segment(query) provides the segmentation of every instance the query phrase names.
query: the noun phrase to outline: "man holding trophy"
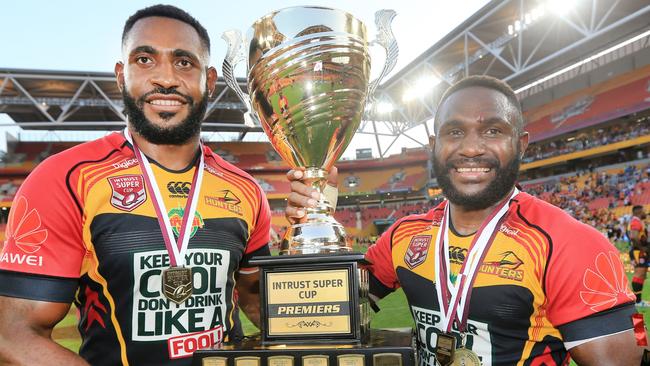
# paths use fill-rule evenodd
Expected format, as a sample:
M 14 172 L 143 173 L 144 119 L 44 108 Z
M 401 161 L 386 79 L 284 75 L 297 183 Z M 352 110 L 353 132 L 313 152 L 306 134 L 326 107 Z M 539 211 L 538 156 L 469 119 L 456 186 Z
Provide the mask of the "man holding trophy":
M 639 365 L 647 339 L 642 315 L 635 312 L 634 299 L 616 248 L 596 230 L 577 221 L 561 210 L 518 190 L 515 184 L 521 159 L 528 143 L 519 102 L 509 85 L 491 77 L 471 76 L 450 87 L 443 96 L 437 109 L 434 128 L 435 136 L 430 137 L 433 164 L 438 182 L 447 200 L 425 214 L 404 217 L 391 226 L 368 251 L 371 296 L 382 297 L 399 287 L 403 287 L 416 324 L 417 351 L 420 365 L 565 365 L 570 357 L 580 365 Z M 313 190 L 301 181 L 305 173 L 293 169 L 288 175 L 293 187 L 286 213 L 292 222 L 304 220 L 303 211 L 313 206 L 310 201 Z M 451 259 L 450 250 L 466 252 L 463 259 Z

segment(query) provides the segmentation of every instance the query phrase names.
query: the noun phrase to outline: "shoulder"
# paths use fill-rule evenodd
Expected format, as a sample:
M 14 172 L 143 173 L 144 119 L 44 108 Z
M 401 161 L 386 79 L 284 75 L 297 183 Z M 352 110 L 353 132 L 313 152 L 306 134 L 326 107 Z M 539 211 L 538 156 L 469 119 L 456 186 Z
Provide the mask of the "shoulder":
M 125 139 L 120 133 L 114 133 L 99 139 L 79 144 L 49 157 L 39 164 L 34 171 L 46 171 L 50 173 L 63 172 L 68 172 L 83 164 L 92 163 L 98 163 L 110 159 L 114 156 L 120 154 L 125 145 Z
M 572 242 L 575 240 L 585 241 L 589 239 L 606 240 L 602 234 L 594 228 L 579 221 L 563 210 L 549 203 L 525 193 L 521 193 L 514 199 L 516 206 L 516 214 L 526 225 L 534 228 L 546 235 L 553 243 Z
M 397 235 L 416 232 L 425 230 L 432 225 L 435 226 L 439 226 L 443 215 L 446 202 L 445 201 L 423 214 L 414 214 L 405 216 L 399 219 L 386 231 L 386 235 L 390 235 L 391 239 Z
M 208 147 L 204 145 L 204 150 L 206 154 L 206 168 L 210 173 L 221 177 L 232 182 L 245 189 L 254 191 L 259 199 L 266 199 L 262 189 L 256 180 L 248 173 L 222 158 Z

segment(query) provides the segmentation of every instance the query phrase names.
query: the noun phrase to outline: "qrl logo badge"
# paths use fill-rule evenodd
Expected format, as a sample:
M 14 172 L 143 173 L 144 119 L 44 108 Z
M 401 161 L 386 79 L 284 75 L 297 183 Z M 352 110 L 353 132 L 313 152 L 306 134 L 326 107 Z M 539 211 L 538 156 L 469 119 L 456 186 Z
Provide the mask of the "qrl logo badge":
M 404 258 L 405 263 L 412 269 L 418 266 L 424 262 L 427 256 L 431 240 L 431 235 L 419 235 L 412 238 Z
M 117 209 L 130 212 L 146 201 L 146 192 L 142 175 L 122 175 L 124 176 L 109 177 L 108 180 L 112 188 L 111 205 Z

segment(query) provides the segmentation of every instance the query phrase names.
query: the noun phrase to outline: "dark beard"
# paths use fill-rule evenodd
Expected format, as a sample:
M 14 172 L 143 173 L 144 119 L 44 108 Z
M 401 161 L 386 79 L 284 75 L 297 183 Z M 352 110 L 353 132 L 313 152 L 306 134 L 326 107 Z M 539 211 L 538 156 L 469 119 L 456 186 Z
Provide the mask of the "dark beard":
M 515 155 L 505 167 L 501 167 L 498 160 L 489 158 L 460 159 L 449 161 L 445 164 L 437 160 L 434 153 L 432 159 L 437 181 L 445 196 L 450 202 L 469 210 L 480 210 L 485 209 L 494 205 L 503 199 L 511 190 L 514 186 L 517 179 L 520 165 L 520 153 L 518 148 Z M 470 195 L 463 194 L 454 187 L 451 181 L 449 174 L 450 170 L 455 168 L 455 163 L 459 163 L 463 161 L 470 161 L 488 166 L 495 171 L 495 179 L 489 183 L 487 187 L 480 192 Z
M 168 89 L 160 88 L 151 91 L 143 95 L 136 101 L 128 92 L 125 86 L 122 93 L 125 113 L 128 117 L 130 123 L 136 132 L 148 141 L 154 144 L 163 145 L 181 145 L 186 143 L 192 138 L 199 134 L 202 120 L 207 108 L 208 93 L 207 88 L 198 104 L 195 105 L 193 98 L 178 92 L 173 88 Z M 186 101 L 190 109 L 188 115 L 185 119 L 175 126 L 169 127 L 161 127 L 153 123 L 144 116 L 143 108 L 147 97 L 154 93 L 167 95 L 172 94 L 182 96 Z M 167 121 L 173 117 L 175 113 L 164 112 L 159 114 L 162 119 Z

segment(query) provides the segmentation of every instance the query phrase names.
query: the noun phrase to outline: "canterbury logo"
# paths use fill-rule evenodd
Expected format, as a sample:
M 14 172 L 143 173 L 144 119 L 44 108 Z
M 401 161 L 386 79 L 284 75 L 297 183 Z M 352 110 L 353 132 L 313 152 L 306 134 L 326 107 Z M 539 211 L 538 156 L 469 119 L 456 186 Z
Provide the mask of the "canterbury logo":
M 467 249 L 459 247 L 449 246 L 449 251 L 450 261 L 459 263 L 463 263 L 467 255 Z
M 167 183 L 167 188 L 170 193 L 177 195 L 189 195 L 189 194 L 191 187 L 191 183 L 189 182 L 172 182 L 174 181 Z

